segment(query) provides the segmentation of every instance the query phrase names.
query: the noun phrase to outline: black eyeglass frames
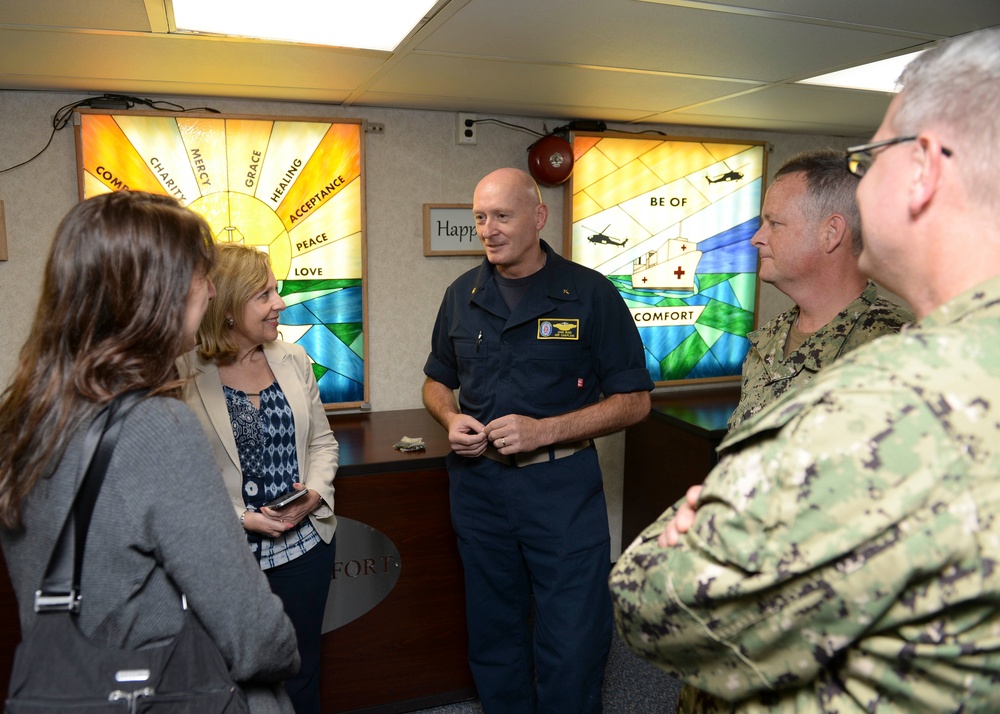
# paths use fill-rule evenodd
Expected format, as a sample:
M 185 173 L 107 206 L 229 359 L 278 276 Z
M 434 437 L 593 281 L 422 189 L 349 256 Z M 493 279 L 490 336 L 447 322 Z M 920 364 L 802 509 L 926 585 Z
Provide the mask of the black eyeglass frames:
M 915 136 L 903 136 L 856 146 L 848 148 L 845 153 L 846 164 L 849 171 L 860 178 L 864 176 L 873 164 L 876 155 L 873 150 L 915 140 L 919 137 Z M 941 147 L 942 154 L 947 157 L 951 157 L 953 152 L 945 147 Z

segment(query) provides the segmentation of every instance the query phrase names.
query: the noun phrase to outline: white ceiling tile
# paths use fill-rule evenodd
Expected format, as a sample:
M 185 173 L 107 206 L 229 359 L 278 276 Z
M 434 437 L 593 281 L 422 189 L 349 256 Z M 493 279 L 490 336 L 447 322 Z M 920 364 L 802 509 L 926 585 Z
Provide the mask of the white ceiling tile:
M 939 36 L 949 36 L 1000 23 L 1000 0 L 729 0 L 452 0 L 394 54 L 231 38 L 204 38 L 166 34 L 162 0 L 0 0 L 0 89 L 125 93 L 154 98 L 159 94 L 285 100 L 503 114 L 514 116 L 698 125 L 868 135 L 878 126 L 887 96 L 798 87 L 795 80 L 910 51 Z
M 689 2 L 685 0 L 644 0 L 650 2 L 712 8 L 722 11 L 726 8 L 749 10 L 819 21 L 840 23 L 941 37 L 951 36 L 1000 24 L 1000 4 L 994 0 L 963 0 L 948 3 L 944 13 L 942 3 L 912 2 L 908 0 L 787 0 L 713 0 L 709 2 Z
M 855 63 L 858 59 L 899 53 L 925 42 L 911 38 L 819 25 L 624 0 L 577 0 L 573 2 L 537 2 L 533 0 L 509 0 L 489 2 L 478 1 L 467 4 L 446 23 L 421 42 L 415 51 L 503 58 L 529 58 L 539 61 L 653 70 L 677 73 L 767 81 L 775 81 L 822 72 L 827 68 Z M 509 22 L 512 14 L 531 17 L 531 22 Z

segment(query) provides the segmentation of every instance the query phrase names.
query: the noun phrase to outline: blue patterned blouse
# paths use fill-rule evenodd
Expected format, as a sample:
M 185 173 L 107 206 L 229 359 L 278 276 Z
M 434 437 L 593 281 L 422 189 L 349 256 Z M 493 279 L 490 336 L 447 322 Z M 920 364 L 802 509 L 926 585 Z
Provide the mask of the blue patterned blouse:
M 284 394 L 276 381 L 260 392 L 260 408 L 255 408 L 246 393 L 222 385 L 238 451 L 243 479 L 243 497 L 247 510 L 256 511 L 266 502 L 293 489 L 292 484 L 300 479 L 295 444 L 295 428 L 293 414 Z M 252 551 L 258 559 L 263 570 L 284 564 L 302 555 L 320 542 L 320 538 L 309 519 L 305 518 L 298 526 L 274 540 L 248 530 L 247 539 Z

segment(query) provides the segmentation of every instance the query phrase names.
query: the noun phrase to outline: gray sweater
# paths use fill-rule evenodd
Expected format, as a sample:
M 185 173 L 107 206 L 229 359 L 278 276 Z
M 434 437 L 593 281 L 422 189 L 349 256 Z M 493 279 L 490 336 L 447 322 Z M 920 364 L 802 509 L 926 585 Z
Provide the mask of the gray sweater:
M 292 712 L 280 681 L 296 672 L 299 664 L 294 629 L 247 547 L 245 537 L 233 515 L 218 467 L 197 418 L 182 401 L 153 397 L 138 404 L 126 418 L 93 514 L 84 559 L 79 629 L 97 643 L 134 648 L 166 641 L 179 630 L 183 621 L 179 593 L 185 593 L 190 606 L 219 647 L 235 681 L 242 684 L 253 712 Z M 61 526 L 67 516 L 80 465 L 83 429 L 73 438 L 53 476 L 39 481 L 25 503 L 22 531 L 0 531 L 0 538 L 18 603 L 22 633 L 34 623 L 33 599 Z

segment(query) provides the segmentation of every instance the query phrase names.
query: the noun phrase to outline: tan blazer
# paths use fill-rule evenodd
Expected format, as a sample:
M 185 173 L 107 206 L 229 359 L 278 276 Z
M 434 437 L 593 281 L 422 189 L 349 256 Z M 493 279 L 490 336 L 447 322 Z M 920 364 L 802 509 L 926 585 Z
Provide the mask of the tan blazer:
M 300 481 L 320 494 L 325 504 L 311 514 L 310 519 L 322 539 L 329 544 L 335 532 L 337 522 L 334 513 L 334 479 L 338 464 L 339 446 L 329 426 L 309 359 L 304 349 L 295 344 L 277 340 L 263 345 L 266 359 L 291 408 L 294 420 L 297 457 L 300 471 Z M 223 474 L 226 487 L 237 515 L 246 511 L 242 491 L 243 482 L 238 453 L 216 363 L 202 361 L 194 350 L 177 359 L 177 365 L 182 377 L 194 377 L 184 387 L 185 400 L 198 417 L 207 436 Z

